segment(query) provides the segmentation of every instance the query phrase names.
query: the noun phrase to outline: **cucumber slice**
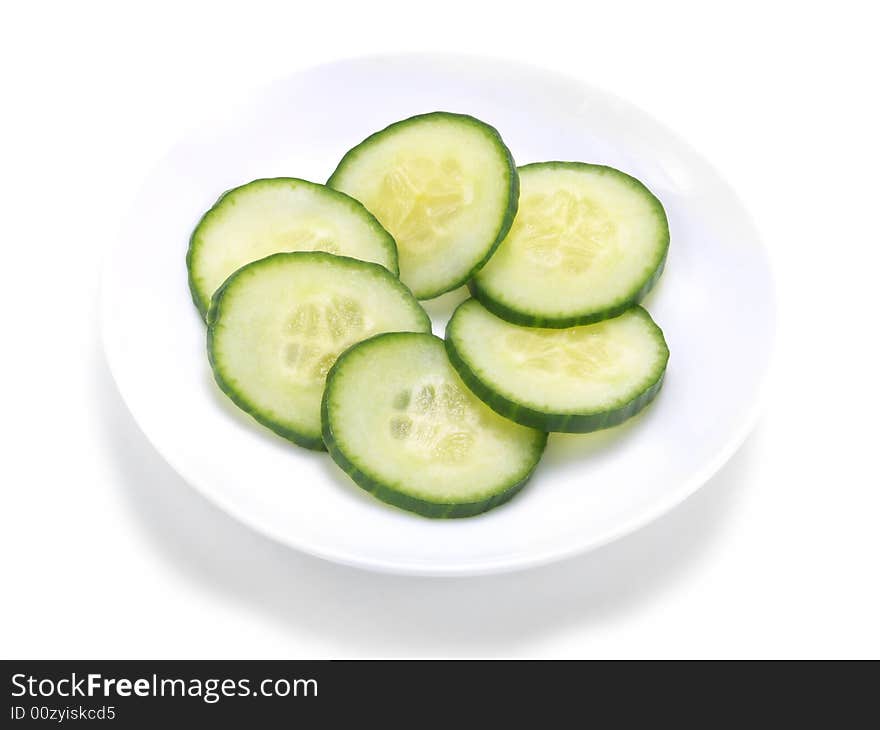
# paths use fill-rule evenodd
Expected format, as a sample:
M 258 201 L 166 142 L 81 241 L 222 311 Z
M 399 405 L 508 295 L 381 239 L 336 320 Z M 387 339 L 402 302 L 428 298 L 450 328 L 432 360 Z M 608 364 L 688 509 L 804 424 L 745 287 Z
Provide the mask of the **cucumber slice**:
M 668 223 L 662 204 L 640 181 L 610 167 L 573 162 L 544 162 L 519 167 L 521 191 L 519 209 L 514 225 L 487 265 L 477 274 L 472 284 L 472 294 L 490 310 L 509 321 L 527 326 L 563 328 L 602 320 L 622 313 L 641 300 L 659 278 L 665 262 L 669 241 Z
M 516 212 L 518 196 L 518 177 L 510 152 L 495 129 L 470 116 L 435 111 L 400 121 L 369 137 L 345 154 L 327 184 L 360 200 L 394 236 L 399 249 L 401 278 L 420 299 L 429 299 L 456 288 L 468 280 L 488 259 L 510 228 Z
M 394 333 L 379 335 L 350 348 L 337 361 L 329 374 L 322 405 L 324 440 L 333 459 L 360 486 L 385 502 L 426 516 L 440 518 L 473 516 L 509 500 L 525 483 L 541 458 L 546 442 L 545 433 L 518 425 L 493 413 L 466 388 L 450 365 L 441 339 L 427 334 Z
M 279 253 L 244 266 L 227 279 L 214 296 L 208 317 L 208 354 L 217 383 L 235 404 L 276 433 L 306 448 L 322 449 L 320 406 L 326 375 L 339 353 L 352 344 L 377 333 L 392 331 L 431 332 L 430 320 L 415 298 L 388 270 L 376 264 L 319 252 Z
M 204 318 L 213 294 L 228 276 L 245 264 L 278 252 L 307 251 L 318 250 L 378 263 L 396 275 L 398 271 L 397 252 L 393 238 L 359 202 L 327 186 L 293 178 L 257 179 L 226 192 L 202 218 L 191 236 L 187 258 L 191 293 L 194 302 Z
M 615 318 L 592 324 L 565 329 L 544 329 L 519 326 L 501 319 L 470 298 L 457 308 L 447 327 L 446 347 L 452 364 L 472 391 L 498 413 L 524 425 L 548 431 L 582 433 L 617 425 L 642 410 L 658 393 L 662 384 L 669 352 L 662 332 L 644 308 L 637 306 Z

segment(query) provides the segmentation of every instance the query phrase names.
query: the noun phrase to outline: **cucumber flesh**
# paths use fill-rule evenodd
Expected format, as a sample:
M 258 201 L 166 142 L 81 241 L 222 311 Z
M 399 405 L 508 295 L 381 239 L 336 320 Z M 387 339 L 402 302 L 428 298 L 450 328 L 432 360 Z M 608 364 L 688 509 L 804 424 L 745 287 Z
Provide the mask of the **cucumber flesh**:
M 208 318 L 208 353 L 217 384 L 238 406 L 278 434 L 308 448 L 322 449 L 320 403 L 327 373 L 341 351 L 360 340 L 381 332 L 396 331 L 430 332 L 430 320 L 415 298 L 387 269 L 376 264 L 319 252 L 279 253 L 246 265 L 228 278 L 214 296 Z
M 432 335 L 395 333 L 376 336 L 349 349 L 339 358 L 328 376 L 322 407 L 324 439 L 331 456 L 357 484 L 387 503 L 430 517 L 463 517 L 481 513 L 511 498 L 522 487 L 538 463 L 546 442 L 546 433 L 512 423 L 490 410 L 467 389 L 449 364 L 442 340 Z
M 616 425 L 639 412 L 655 397 L 661 387 L 669 352 L 662 332 L 643 308 L 638 306 L 613 319 L 566 329 L 549 329 L 525 327 L 510 323 L 489 312 L 473 298 L 458 307 L 447 326 L 446 345 L 450 360 L 465 383 L 486 403 L 498 413 L 524 425 L 549 431 L 566 432 L 588 432 Z
M 429 299 L 462 285 L 483 265 L 506 234 L 514 218 L 518 197 L 517 173 L 510 153 L 495 129 L 472 117 L 436 111 L 400 121 L 369 137 L 346 154 L 327 184 L 360 200 L 394 236 L 399 249 L 401 278 L 420 299 Z
M 278 252 L 307 251 L 317 250 L 378 263 L 396 275 L 398 271 L 397 252 L 393 238 L 359 202 L 331 188 L 295 178 L 274 178 L 255 180 L 225 193 L 202 218 L 191 236 L 187 260 L 192 298 L 204 317 L 213 294 L 229 275 L 245 264 Z
M 613 168 L 582 163 L 546 162 L 519 167 L 521 191 L 519 209 L 512 228 L 487 265 L 475 276 L 471 293 L 489 309 L 510 322 L 537 327 L 566 327 L 593 322 L 620 314 L 642 299 L 661 275 L 670 239 L 667 221 L 661 202 L 639 181 Z

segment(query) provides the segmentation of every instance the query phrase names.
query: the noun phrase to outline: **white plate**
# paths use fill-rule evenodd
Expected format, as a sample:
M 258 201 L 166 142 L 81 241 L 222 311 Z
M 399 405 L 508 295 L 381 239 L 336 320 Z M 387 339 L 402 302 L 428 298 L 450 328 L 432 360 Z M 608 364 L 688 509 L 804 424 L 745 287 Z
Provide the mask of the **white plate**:
M 654 519 L 696 490 L 732 455 L 754 423 L 771 350 L 775 319 L 772 281 L 765 253 L 743 208 L 725 182 L 684 143 L 631 105 L 561 76 L 506 62 L 442 56 L 398 56 L 344 61 L 299 73 L 177 144 L 144 184 L 122 238 L 108 255 L 103 280 L 103 334 L 108 360 L 123 398 L 150 441 L 187 481 L 242 522 L 288 545 L 325 558 L 365 568 L 410 574 L 459 575 L 509 571 L 552 561 L 601 545 Z M 344 152 L 369 134 L 395 120 L 437 109 L 469 113 L 498 127 L 519 164 L 544 160 L 581 160 L 611 165 L 641 178 L 663 201 L 670 220 L 671 246 L 665 275 L 645 303 L 665 332 L 672 353 L 665 385 L 658 399 L 642 415 L 613 430 L 580 436 L 551 436 L 546 455 L 530 485 L 510 503 L 478 518 L 435 522 L 386 506 L 359 489 L 323 454 L 300 449 L 269 433 L 231 405 L 214 385 L 206 359 L 204 328 L 189 297 L 184 258 L 190 232 L 201 213 L 226 189 L 257 177 L 292 176 L 323 182 Z M 439 334 L 451 309 L 464 295 L 459 291 L 427 304 Z

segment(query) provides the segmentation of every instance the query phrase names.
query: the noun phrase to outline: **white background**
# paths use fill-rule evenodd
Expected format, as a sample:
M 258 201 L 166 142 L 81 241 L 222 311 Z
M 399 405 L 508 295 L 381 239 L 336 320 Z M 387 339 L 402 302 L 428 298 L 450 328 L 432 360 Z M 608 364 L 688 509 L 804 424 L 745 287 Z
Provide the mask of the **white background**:
M 564 2 L 519 3 L 294 3 L 19 3 L 0 21 L 0 136 L 2 452 L 0 655 L 7 658 L 498 656 L 547 657 L 880 657 L 880 456 L 878 316 L 873 312 L 880 254 L 880 166 L 877 19 L 869 17 L 870 3 L 704 3 Z M 515 59 L 566 72 L 636 103 L 694 144 L 732 183 L 753 215 L 774 260 L 779 302 L 779 333 L 770 397 L 757 430 L 721 473 L 681 507 L 640 532 L 591 554 L 543 569 L 489 578 L 431 580 L 368 574 L 297 554 L 252 533 L 196 495 L 153 451 L 129 416 L 109 378 L 97 334 L 99 264 L 144 176 L 175 138 L 226 103 L 309 65 L 361 54 L 424 50 L 457 51 Z

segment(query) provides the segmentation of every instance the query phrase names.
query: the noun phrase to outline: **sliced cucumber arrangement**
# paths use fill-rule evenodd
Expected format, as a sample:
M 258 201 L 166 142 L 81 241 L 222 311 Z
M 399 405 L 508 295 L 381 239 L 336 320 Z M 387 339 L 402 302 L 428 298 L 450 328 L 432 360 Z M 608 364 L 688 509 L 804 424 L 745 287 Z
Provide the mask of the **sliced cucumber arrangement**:
M 616 425 L 641 411 L 661 389 L 669 352 L 662 332 L 642 307 L 634 307 L 618 317 L 592 324 L 563 329 L 529 328 L 505 321 L 486 310 L 477 300 L 469 299 L 457 308 L 446 329 L 446 347 L 452 364 L 469 388 L 498 413 L 524 425 L 549 431 L 568 432 L 588 432 Z
M 268 428 L 304 447 L 322 449 L 320 406 L 326 376 L 341 351 L 361 340 L 381 332 L 398 331 L 430 332 L 430 320 L 413 295 L 387 269 L 379 265 L 321 252 L 278 253 L 244 266 L 227 279 L 214 295 L 208 316 L 208 354 L 217 383 L 233 402 Z
M 429 517 L 463 517 L 478 514 L 508 500 L 523 486 L 538 463 L 546 443 L 546 433 L 512 423 L 489 409 L 466 388 L 448 361 L 442 339 L 426 334 L 395 333 L 379 335 L 354 346 L 339 357 L 329 374 L 322 404 L 323 436 L 331 456 L 357 484 L 385 502 Z
M 431 518 L 477 516 L 513 497 L 531 477 L 544 451 L 549 432 L 583 433 L 613 426 L 640 412 L 660 392 L 670 355 L 662 332 L 639 302 L 663 273 L 670 233 L 662 204 L 640 181 L 611 167 L 575 162 L 544 162 L 517 167 L 496 129 L 468 115 L 434 112 L 399 121 L 372 135 L 345 154 L 325 186 L 294 178 L 259 179 L 228 191 L 205 213 L 192 235 L 186 258 L 192 299 L 207 321 L 208 355 L 217 385 L 237 406 L 276 433 L 307 449 L 325 449 L 355 483 L 384 502 Z M 467 282 L 474 297 L 460 304 L 447 324 L 445 341 L 432 335 L 430 318 L 417 300 L 434 298 Z
M 506 320 L 527 326 L 563 328 L 598 321 L 620 314 L 641 300 L 661 275 L 669 243 L 667 217 L 659 200 L 638 180 L 610 167 L 574 162 L 544 162 L 519 167 L 521 192 L 519 210 L 512 228 L 488 263 L 474 276 L 472 292 L 486 307 Z
M 399 250 L 401 278 L 420 299 L 429 299 L 462 285 L 486 262 L 510 228 L 517 210 L 518 176 L 510 152 L 495 129 L 470 116 L 437 111 L 400 121 L 369 137 L 345 154 L 327 184 L 360 200 L 395 238 Z
M 331 188 L 295 178 L 273 178 L 256 180 L 226 192 L 202 218 L 191 237 L 187 260 L 192 299 L 204 317 L 213 294 L 228 276 L 245 264 L 278 252 L 307 251 L 323 251 L 378 263 L 396 275 L 398 271 L 397 252 L 393 238 L 359 202 Z

